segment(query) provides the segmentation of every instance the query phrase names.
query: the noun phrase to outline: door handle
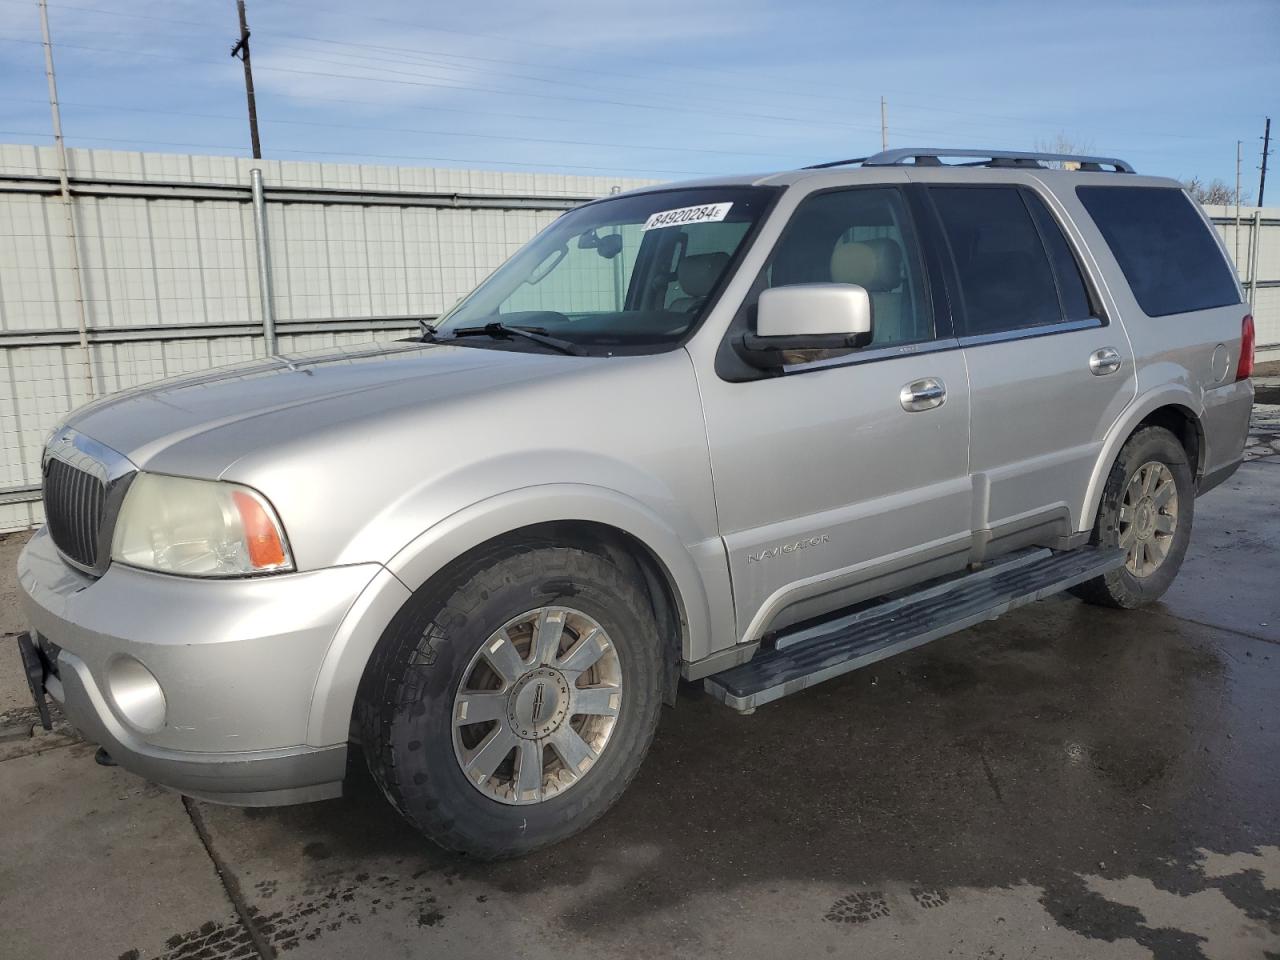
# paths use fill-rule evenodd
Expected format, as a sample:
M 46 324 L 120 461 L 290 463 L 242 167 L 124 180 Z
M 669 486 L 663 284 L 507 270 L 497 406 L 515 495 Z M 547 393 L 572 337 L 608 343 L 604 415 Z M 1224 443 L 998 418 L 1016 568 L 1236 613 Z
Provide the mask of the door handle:
M 1096 376 L 1101 376 L 1114 372 L 1122 366 L 1122 359 L 1118 351 L 1111 347 L 1105 347 L 1097 350 L 1089 356 L 1089 368 L 1091 373 Z
M 923 378 L 911 382 L 903 386 L 900 391 L 900 403 L 904 410 L 911 412 L 919 412 L 939 407 L 946 401 L 946 391 L 944 383 L 938 378 Z

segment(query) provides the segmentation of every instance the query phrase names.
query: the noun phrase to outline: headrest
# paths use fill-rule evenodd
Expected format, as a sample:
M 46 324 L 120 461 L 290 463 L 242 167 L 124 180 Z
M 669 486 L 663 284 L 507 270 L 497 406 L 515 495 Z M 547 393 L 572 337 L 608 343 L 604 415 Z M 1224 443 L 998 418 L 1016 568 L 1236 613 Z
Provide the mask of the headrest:
M 886 292 L 896 289 L 902 281 L 902 250 L 895 241 L 885 238 L 879 238 L 866 241 L 839 242 L 832 251 L 830 262 L 831 277 L 833 282 L 861 285 L 869 292 Z
M 680 287 L 689 298 L 702 298 L 709 295 L 718 278 L 727 266 L 730 258 L 728 254 L 723 252 L 713 252 L 705 254 L 687 256 L 682 259 L 677 268 L 677 276 Z

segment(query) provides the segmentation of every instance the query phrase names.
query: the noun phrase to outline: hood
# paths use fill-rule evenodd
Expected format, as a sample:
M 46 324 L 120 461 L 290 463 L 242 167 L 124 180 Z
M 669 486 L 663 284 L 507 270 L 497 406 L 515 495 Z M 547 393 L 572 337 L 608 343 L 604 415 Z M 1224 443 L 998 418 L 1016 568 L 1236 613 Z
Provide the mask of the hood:
M 594 365 L 600 358 L 574 357 L 492 348 L 396 342 L 286 355 L 187 375 L 124 391 L 78 409 L 65 424 L 118 451 L 142 469 L 173 446 L 205 433 L 218 432 L 217 463 L 193 464 L 190 475 L 215 475 L 238 457 L 258 447 L 271 430 L 247 429 L 247 421 L 276 420 L 289 431 L 279 439 L 333 424 L 375 418 L 411 404 L 424 408 L 477 391 L 485 391 L 560 373 L 568 365 Z M 243 436 L 242 449 L 227 449 L 227 435 Z M 243 424 L 246 428 L 229 432 L 219 428 Z

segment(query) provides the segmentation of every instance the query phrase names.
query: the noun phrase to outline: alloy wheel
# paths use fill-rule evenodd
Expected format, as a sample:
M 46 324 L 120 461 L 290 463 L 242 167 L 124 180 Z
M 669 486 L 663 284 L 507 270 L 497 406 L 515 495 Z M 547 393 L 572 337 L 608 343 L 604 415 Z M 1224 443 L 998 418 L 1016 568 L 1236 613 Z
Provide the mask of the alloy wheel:
M 1168 554 L 1177 528 L 1179 503 L 1176 484 L 1172 473 L 1163 462 L 1149 461 L 1140 466 L 1129 479 L 1121 501 L 1119 513 L 1119 546 L 1126 551 L 1126 567 L 1136 578 L 1148 577 L 1160 567 Z
M 492 633 L 470 661 L 454 699 L 452 725 L 455 756 L 468 782 L 491 799 L 508 804 L 530 804 L 546 801 L 578 784 L 600 758 L 616 726 L 623 696 L 622 667 L 618 652 L 603 626 L 587 614 L 566 606 L 544 606 L 517 616 Z

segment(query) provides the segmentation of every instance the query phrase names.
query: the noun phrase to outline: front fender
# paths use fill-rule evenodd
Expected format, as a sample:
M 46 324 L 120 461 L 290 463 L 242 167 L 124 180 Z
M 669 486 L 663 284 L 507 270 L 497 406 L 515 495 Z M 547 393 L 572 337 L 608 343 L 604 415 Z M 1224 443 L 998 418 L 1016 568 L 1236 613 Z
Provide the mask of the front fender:
M 636 500 L 613 490 L 593 485 L 564 483 L 525 487 L 483 500 L 447 517 L 410 542 L 387 563 L 388 569 L 411 589 L 416 589 L 464 552 L 511 531 L 546 522 L 579 520 L 604 524 L 635 537 L 652 551 L 669 578 L 686 624 L 685 657 L 693 660 L 712 651 L 719 636 L 723 645 L 732 645 L 733 627 L 731 616 L 722 616 L 729 623 L 714 623 L 713 611 L 730 611 L 728 572 L 723 547 L 718 537 L 687 546 L 675 530 L 652 510 Z
M 1181 408 L 1200 422 L 1203 415 L 1203 399 L 1179 382 L 1145 393 L 1126 409 L 1112 426 L 1104 440 L 1103 446 L 1089 482 L 1083 508 L 1078 519 L 1079 532 L 1086 532 L 1092 529 L 1107 479 L 1123 445 L 1145 418 L 1158 409 L 1171 406 Z M 1199 466 L 1192 463 L 1193 474 Z
M 558 521 L 584 521 L 604 524 L 633 537 L 647 546 L 661 565 L 679 605 L 683 626 L 682 656 L 686 660 L 699 659 L 734 644 L 736 635 L 727 563 L 719 537 L 687 545 L 664 520 L 640 502 L 607 488 L 581 484 L 548 484 L 522 488 L 481 500 L 440 520 L 399 550 L 352 608 L 327 653 L 316 688 L 309 730 L 309 742 L 328 744 L 345 740 L 359 682 L 376 643 L 409 595 L 462 554 L 498 536 L 536 524 Z

